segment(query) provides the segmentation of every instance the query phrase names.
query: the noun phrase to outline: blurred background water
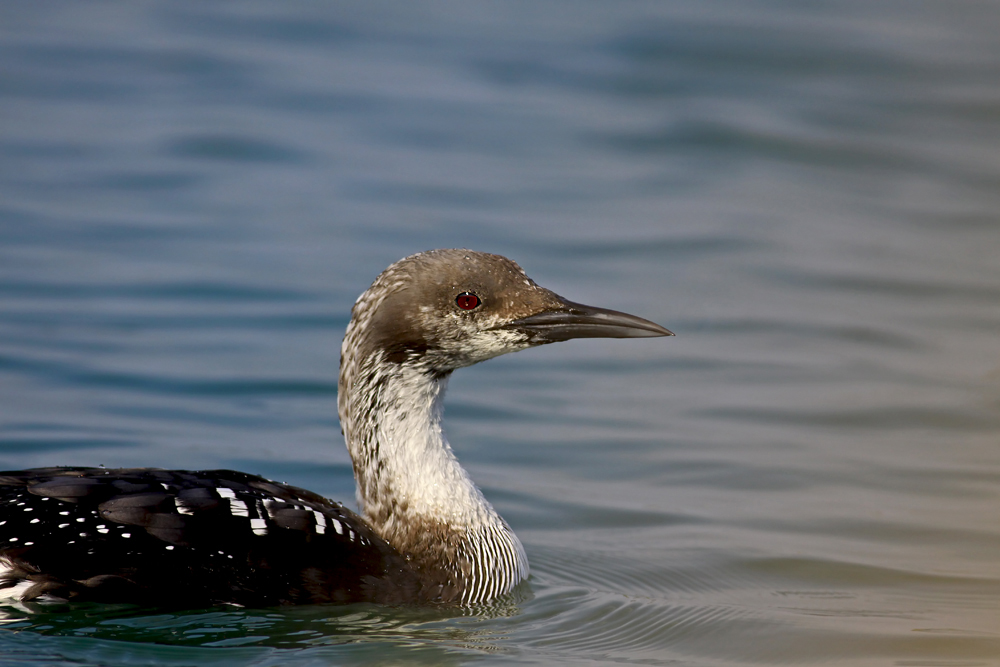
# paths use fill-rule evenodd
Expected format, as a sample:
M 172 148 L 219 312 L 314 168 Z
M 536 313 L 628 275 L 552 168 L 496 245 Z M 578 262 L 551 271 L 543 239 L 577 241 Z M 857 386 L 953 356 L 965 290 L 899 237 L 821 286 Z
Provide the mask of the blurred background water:
M 353 482 L 335 411 L 339 343 L 354 299 L 388 263 L 432 247 L 468 247 L 512 256 L 535 280 L 574 300 L 635 312 L 675 330 L 675 340 L 573 342 L 502 358 L 454 376 L 445 420 L 458 455 L 521 537 L 534 568 L 530 585 L 496 604 L 462 612 L 366 607 L 170 612 L 120 607 L 9 609 L 0 649 L 4 665 L 283 665 L 389 663 L 997 665 L 1000 659 L 1000 5 L 994 2 L 694 2 L 467 2 L 420 0 L 407 3 L 37 2 L 0 4 L 0 468 L 63 464 L 242 469 L 351 501 Z

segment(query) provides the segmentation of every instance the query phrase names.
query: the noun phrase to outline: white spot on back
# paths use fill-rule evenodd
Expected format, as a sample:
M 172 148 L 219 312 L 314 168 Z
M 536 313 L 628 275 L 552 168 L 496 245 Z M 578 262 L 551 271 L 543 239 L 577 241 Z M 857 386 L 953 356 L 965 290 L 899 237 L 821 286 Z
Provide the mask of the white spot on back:
M 324 514 L 316 510 L 312 510 L 316 521 L 316 532 L 321 535 L 325 533 L 326 522 L 326 518 Z
M 191 515 L 195 514 L 195 510 L 190 507 L 188 507 L 182 499 L 175 497 L 174 500 L 175 508 L 179 514 Z
M 257 535 L 266 535 L 268 531 L 265 519 L 256 518 L 252 518 L 250 523 L 253 531 Z
M 231 489 L 224 487 L 220 487 L 216 489 L 216 491 L 220 497 L 228 499 L 235 499 L 235 492 Z
M 249 514 L 247 506 L 245 502 L 239 500 L 231 499 L 230 502 L 230 512 L 235 516 L 249 517 Z

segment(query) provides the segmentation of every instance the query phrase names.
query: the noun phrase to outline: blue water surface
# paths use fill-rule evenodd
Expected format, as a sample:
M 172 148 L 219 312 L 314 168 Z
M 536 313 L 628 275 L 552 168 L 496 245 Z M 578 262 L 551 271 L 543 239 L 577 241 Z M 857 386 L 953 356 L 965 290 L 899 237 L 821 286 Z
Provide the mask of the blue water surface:
M 236 468 L 301 486 L 353 504 L 353 478 L 335 414 L 339 345 L 353 301 L 392 260 L 434 247 L 466 247 L 509 255 L 540 283 L 573 300 L 637 313 L 675 330 L 676 339 L 575 341 L 509 356 L 454 375 L 445 421 L 456 453 L 524 542 L 534 573 L 528 585 L 494 604 L 468 609 L 401 609 L 365 606 L 171 611 L 118 606 L 5 607 L 0 657 L 3 665 L 654 664 L 994 665 L 1000 658 L 1000 10 L 996 2 L 737 2 L 653 1 L 230 3 L 179 0 L 171 3 L 56 2 L 4 3 L 0 16 L 0 469 L 61 465 Z

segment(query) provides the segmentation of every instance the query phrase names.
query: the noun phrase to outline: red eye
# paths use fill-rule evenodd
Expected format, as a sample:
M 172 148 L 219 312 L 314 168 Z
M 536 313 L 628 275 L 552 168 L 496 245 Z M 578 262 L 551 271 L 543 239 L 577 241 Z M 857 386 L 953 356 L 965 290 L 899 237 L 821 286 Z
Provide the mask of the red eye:
M 481 302 L 478 296 L 470 292 L 463 292 L 456 297 L 456 303 L 458 307 L 464 310 L 472 310 L 478 307 Z

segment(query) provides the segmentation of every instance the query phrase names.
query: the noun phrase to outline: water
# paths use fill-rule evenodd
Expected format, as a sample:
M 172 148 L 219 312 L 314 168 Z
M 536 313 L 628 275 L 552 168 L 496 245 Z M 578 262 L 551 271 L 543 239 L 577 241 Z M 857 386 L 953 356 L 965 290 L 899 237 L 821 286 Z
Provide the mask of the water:
M 676 339 L 572 342 L 505 357 L 454 376 L 446 423 L 459 456 L 523 540 L 533 567 L 532 582 L 513 597 L 467 612 L 366 607 L 171 612 L 123 607 L 8 609 L 0 656 L 4 665 L 287 665 L 387 663 L 997 665 L 1000 651 L 1000 8 L 989 2 L 839 2 L 744 2 L 350 3 L 6 3 L 0 13 L 0 468 L 64 464 L 242 469 L 350 500 L 354 487 L 334 412 L 339 341 L 353 300 L 387 263 L 421 249 L 463 246 L 509 255 L 541 283 L 574 300 L 635 312 L 677 331 Z

